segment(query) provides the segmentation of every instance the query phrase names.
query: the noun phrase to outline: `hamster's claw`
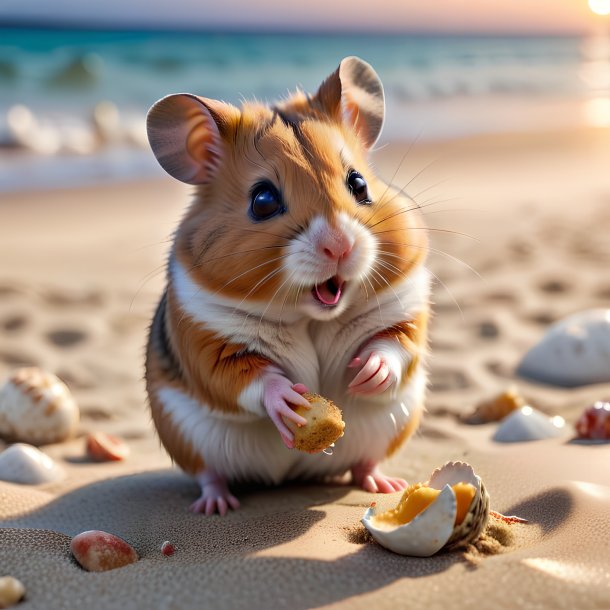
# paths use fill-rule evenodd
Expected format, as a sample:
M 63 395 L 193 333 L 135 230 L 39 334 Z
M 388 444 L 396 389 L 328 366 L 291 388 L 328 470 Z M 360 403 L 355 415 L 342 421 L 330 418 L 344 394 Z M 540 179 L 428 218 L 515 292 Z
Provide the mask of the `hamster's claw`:
M 405 490 L 408 486 L 408 482 L 401 478 L 385 476 L 378 468 L 377 465 L 373 465 L 369 461 L 355 465 L 352 469 L 352 473 L 353 483 L 366 491 L 373 493 L 391 493 Z
M 298 426 L 304 426 L 308 421 L 298 414 L 291 408 L 291 404 L 310 408 L 310 404 L 301 394 L 308 389 L 302 384 L 293 384 L 282 375 L 274 373 L 267 377 L 264 387 L 263 404 L 270 418 L 278 430 L 285 446 L 291 450 L 294 446 L 294 435 L 286 424 L 286 420 L 292 421 Z
M 191 504 L 189 510 L 194 513 L 202 513 L 207 516 L 211 516 L 217 512 L 220 516 L 225 516 L 230 508 L 236 510 L 240 508 L 240 503 L 236 497 L 232 495 L 224 478 L 217 474 L 210 471 L 206 471 L 197 475 L 197 479 L 201 487 L 201 495 L 196 501 Z
M 348 386 L 348 392 L 352 394 L 371 395 L 378 394 L 384 391 L 394 383 L 395 377 L 388 364 L 381 353 L 373 351 L 369 356 L 366 362 Z M 355 368 L 361 365 L 362 359 L 358 357 L 349 362 L 348 368 Z

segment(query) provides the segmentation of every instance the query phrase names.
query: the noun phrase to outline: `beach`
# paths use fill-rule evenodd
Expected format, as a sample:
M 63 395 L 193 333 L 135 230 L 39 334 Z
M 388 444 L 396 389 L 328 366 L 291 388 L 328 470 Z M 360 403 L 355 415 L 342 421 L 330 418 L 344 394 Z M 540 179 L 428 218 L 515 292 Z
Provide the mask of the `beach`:
M 433 469 L 448 461 L 464 460 L 472 464 L 489 491 L 492 509 L 530 521 L 510 526 L 511 536 L 492 553 L 455 551 L 423 559 L 395 555 L 368 539 L 359 521 L 372 501 L 390 507 L 401 495 L 371 495 L 347 484 L 292 484 L 270 489 L 251 487 L 236 490 L 243 507 L 223 518 L 189 514 L 188 507 L 198 494 L 197 485 L 175 467 L 158 443 L 146 403 L 142 370 L 147 328 L 164 284 L 164 265 L 172 233 L 189 199 L 189 187 L 166 178 L 2 194 L 0 236 L 0 378 L 23 366 L 38 366 L 57 374 L 71 389 L 82 411 L 77 438 L 42 448 L 66 470 L 66 479 L 36 487 L 0 482 L 0 573 L 19 577 L 28 591 L 19 608 L 161 608 L 467 608 L 601 609 L 610 607 L 610 443 L 574 442 L 573 424 L 583 410 L 597 400 L 610 400 L 610 383 L 565 390 L 517 378 L 516 365 L 553 322 L 584 309 L 610 307 L 610 129 L 585 128 L 484 135 L 432 141 L 393 141 L 372 155 L 379 174 L 411 193 L 421 208 L 432 239 L 428 263 L 434 275 L 429 392 L 421 428 L 384 467 L 388 473 L 414 482 L 426 480 Z M 497 424 L 469 425 L 461 420 L 479 403 L 514 386 L 536 409 L 566 419 L 566 430 L 559 438 L 504 445 L 491 440 Z M 71 536 L 93 528 L 118 534 L 135 547 L 141 559 L 135 564 L 105 573 L 87 573 L 75 563 L 68 548 Z M 84 458 L 84 435 L 94 430 L 118 435 L 129 443 L 132 455 L 123 462 L 97 464 Z M 166 558 L 159 549 L 166 539 L 177 547 L 174 555 Z

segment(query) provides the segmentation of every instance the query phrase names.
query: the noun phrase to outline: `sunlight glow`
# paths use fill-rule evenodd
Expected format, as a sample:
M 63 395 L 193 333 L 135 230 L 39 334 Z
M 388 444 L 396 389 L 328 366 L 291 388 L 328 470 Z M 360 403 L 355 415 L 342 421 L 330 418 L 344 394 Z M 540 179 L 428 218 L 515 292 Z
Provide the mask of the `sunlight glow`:
M 588 0 L 588 3 L 591 10 L 594 13 L 602 16 L 610 14 L 610 0 Z

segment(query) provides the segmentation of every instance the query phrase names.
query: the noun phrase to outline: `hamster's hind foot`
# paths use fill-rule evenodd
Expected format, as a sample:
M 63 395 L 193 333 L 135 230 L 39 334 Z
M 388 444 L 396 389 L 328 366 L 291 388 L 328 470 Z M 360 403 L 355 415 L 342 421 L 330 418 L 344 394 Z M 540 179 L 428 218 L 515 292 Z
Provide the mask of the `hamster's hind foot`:
M 401 491 L 407 488 L 408 484 L 404 479 L 400 478 L 386 476 L 380 471 L 377 464 L 370 462 L 362 462 L 357 464 L 351 469 L 353 484 L 357 485 L 366 491 L 373 493 L 392 493 L 397 491 Z
M 190 511 L 194 513 L 202 513 L 209 517 L 217 512 L 220 516 L 225 516 L 229 508 L 236 510 L 241 506 L 237 498 L 230 493 L 226 478 L 209 469 L 196 474 L 196 478 L 201 488 L 201 495 L 190 507 Z

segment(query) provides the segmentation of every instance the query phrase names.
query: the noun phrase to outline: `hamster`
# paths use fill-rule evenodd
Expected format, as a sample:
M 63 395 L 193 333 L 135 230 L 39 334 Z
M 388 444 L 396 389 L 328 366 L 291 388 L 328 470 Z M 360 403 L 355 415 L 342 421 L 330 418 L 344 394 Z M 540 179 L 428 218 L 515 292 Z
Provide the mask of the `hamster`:
M 200 483 L 201 494 L 190 510 L 209 515 L 240 507 L 229 486 L 239 481 L 275 484 L 294 479 L 317 479 L 351 472 L 353 483 L 371 492 L 393 492 L 406 488 L 405 480 L 384 475 L 378 464 L 397 450 L 418 426 L 425 394 L 430 275 L 425 267 L 428 234 L 414 201 L 376 176 L 367 158 L 382 129 L 385 107 L 383 87 L 371 65 L 356 57 L 346 57 L 312 96 L 299 92 L 273 106 L 247 101 L 240 107 L 190 94 L 173 94 L 158 101 L 148 113 L 147 128 L 151 148 L 161 166 L 174 178 L 195 186 L 193 199 L 176 231 L 167 264 L 167 284 L 151 324 L 146 359 L 146 383 L 152 417 L 162 443 L 176 464 Z M 290 405 L 308 405 L 302 394 L 309 390 L 333 400 L 342 409 L 346 431 L 330 456 L 322 453 L 311 455 L 293 449 L 293 436 L 287 423 L 305 423 Z

